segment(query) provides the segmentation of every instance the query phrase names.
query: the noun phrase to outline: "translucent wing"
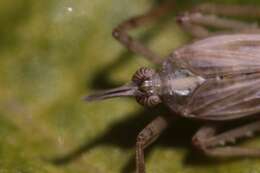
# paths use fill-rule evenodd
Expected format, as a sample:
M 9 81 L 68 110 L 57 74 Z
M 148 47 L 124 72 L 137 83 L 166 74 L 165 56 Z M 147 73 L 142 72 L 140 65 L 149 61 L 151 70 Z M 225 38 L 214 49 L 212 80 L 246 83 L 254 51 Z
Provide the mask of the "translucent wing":
M 177 109 L 185 116 L 193 116 L 197 118 L 216 120 L 234 119 L 260 112 L 260 34 L 233 34 L 229 35 L 214 36 L 194 42 L 194 43 L 179 49 L 168 59 L 181 68 L 187 69 L 198 75 L 203 76 L 206 80 L 206 82 L 195 90 L 192 95 L 185 99 L 185 102 Z
M 198 74 L 205 76 L 228 75 L 233 75 L 247 73 L 251 73 L 260 72 L 260 34 L 235 34 L 231 35 L 226 35 L 216 36 L 197 41 L 190 45 L 184 47 L 177 50 L 170 59 L 182 67 L 190 70 Z
M 255 73 L 257 74 L 252 74 L 239 76 L 230 78 L 226 77 L 222 79 L 215 80 L 211 79 L 207 80 L 202 86 L 198 88 L 188 100 L 187 104 L 183 107 L 185 112 L 194 116 L 197 118 L 216 120 L 234 119 L 253 114 L 260 112 L 260 73 Z

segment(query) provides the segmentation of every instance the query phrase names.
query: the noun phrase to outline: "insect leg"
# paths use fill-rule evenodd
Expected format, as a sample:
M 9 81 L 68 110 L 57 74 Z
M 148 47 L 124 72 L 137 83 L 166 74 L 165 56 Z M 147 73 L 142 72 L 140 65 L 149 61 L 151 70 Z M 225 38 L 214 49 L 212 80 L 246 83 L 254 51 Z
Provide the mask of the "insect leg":
M 113 35 L 115 39 L 116 39 L 129 49 L 135 53 L 140 54 L 150 61 L 156 64 L 157 64 L 161 63 L 162 59 L 158 54 L 154 52 L 144 45 L 138 40 L 131 37 L 128 33 L 128 31 L 137 28 L 153 21 L 154 21 L 173 10 L 174 4 L 171 0 L 170 2 L 164 4 L 156 8 L 151 10 L 145 14 L 131 18 L 123 22 L 116 27 L 113 31 Z
M 231 16 L 238 17 L 260 17 L 260 9 L 258 6 L 248 5 L 226 5 L 217 4 L 209 3 L 203 3 L 205 4 L 200 4 L 194 7 L 193 10 L 195 11 L 199 11 L 203 13 L 219 15 Z
M 250 137 L 252 136 L 254 132 L 260 131 L 260 121 L 256 121 L 256 122 L 251 123 L 223 133 L 216 135 L 216 130 L 220 127 L 216 126 L 207 126 L 203 127 L 197 132 L 193 138 L 193 144 L 203 151 L 206 154 L 211 156 L 226 157 L 247 156 L 251 157 L 256 156 L 260 156 L 260 149 L 239 147 L 227 146 L 223 147 L 223 145 L 230 143 L 234 143 L 237 139 L 241 138 Z
M 191 15 L 192 17 L 191 13 L 187 13 L 189 12 L 176 16 L 176 20 L 179 25 L 185 32 L 190 33 L 193 37 L 200 38 L 206 37 L 210 35 L 210 33 L 206 27 L 198 24 L 191 20 L 192 19 Z
M 202 37 L 206 37 L 212 34 L 207 28 L 208 27 L 212 27 L 220 29 L 227 29 L 235 31 L 246 32 L 258 32 L 260 31 L 256 23 L 248 23 L 233 19 L 230 19 L 219 17 L 213 14 L 204 14 L 199 12 L 195 12 L 189 13 L 187 12 L 183 14 L 178 16 L 177 19 L 178 24 L 187 32 L 191 34 L 195 37 L 201 38 Z
M 169 123 L 175 118 L 170 117 L 166 117 L 160 116 L 155 119 L 142 130 L 139 134 L 137 138 L 136 147 L 136 165 L 137 173 L 145 173 L 144 153 L 144 149 L 152 143 L 159 137 L 163 130 L 165 130 L 169 125 Z

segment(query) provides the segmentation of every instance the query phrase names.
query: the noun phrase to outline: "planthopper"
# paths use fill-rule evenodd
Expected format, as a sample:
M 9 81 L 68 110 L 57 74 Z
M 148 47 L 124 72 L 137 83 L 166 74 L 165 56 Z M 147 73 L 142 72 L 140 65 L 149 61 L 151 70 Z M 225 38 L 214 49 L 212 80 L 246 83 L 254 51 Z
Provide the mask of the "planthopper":
M 176 16 L 176 20 L 180 27 L 192 35 L 196 39 L 191 43 L 183 46 L 175 50 L 165 58 L 162 58 L 140 42 L 129 35 L 128 31 L 158 19 L 172 10 L 175 4 L 171 2 L 162 5 L 152 10 L 145 14 L 130 19 L 122 23 L 114 29 L 113 36 L 130 50 L 140 54 L 148 60 L 159 65 L 158 71 L 148 67 L 141 67 L 133 76 L 130 82 L 123 86 L 113 89 L 97 92 L 98 93 L 85 97 L 86 101 L 96 101 L 118 97 L 134 97 L 140 104 L 148 107 L 152 107 L 162 103 L 169 108 L 170 115 L 201 120 L 206 123 L 194 136 L 192 140 L 193 144 L 207 155 L 214 156 L 260 156 L 260 149 L 239 147 L 229 145 L 238 139 L 252 136 L 254 132 L 260 131 L 260 120 L 254 120 L 248 123 L 220 133 L 218 132 L 220 121 L 223 122 L 241 119 L 260 113 L 260 29 L 257 24 L 245 22 L 231 18 L 235 16 L 260 17 L 260 7 L 251 6 L 204 4 L 196 6 L 190 12 L 186 12 Z M 170 125 L 175 118 L 169 118 L 169 116 L 160 115 L 156 118 L 141 131 L 137 137 L 136 148 L 136 167 L 137 173 L 145 173 L 144 154 L 144 149 L 150 145 L 161 133 L 165 129 Z M 211 32 L 211 28 L 220 29 L 220 32 Z M 226 19 L 222 16 L 230 16 Z

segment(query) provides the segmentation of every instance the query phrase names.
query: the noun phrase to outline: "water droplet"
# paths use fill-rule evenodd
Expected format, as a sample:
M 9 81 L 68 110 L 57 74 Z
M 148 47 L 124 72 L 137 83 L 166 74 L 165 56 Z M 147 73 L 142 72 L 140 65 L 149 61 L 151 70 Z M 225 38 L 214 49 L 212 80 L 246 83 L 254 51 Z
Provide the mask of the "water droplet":
M 69 7 L 67 8 L 68 12 L 72 12 L 73 10 L 73 8 L 71 7 Z

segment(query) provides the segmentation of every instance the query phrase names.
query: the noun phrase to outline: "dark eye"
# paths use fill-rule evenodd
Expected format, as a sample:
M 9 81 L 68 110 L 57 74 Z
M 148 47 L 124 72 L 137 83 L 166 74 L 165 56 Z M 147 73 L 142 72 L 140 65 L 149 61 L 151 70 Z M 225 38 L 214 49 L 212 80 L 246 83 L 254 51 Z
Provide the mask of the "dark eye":
M 132 79 L 132 81 L 138 85 L 141 85 L 143 81 L 149 79 L 156 73 L 153 69 L 145 67 L 143 67 L 138 70 L 136 72 L 133 76 Z
M 141 104 L 142 105 L 146 106 L 151 107 L 158 105 L 160 102 L 161 104 L 161 100 L 159 96 L 155 95 L 148 96 L 142 95 L 141 96 L 137 96 L 136 98 L 137 102 Z

